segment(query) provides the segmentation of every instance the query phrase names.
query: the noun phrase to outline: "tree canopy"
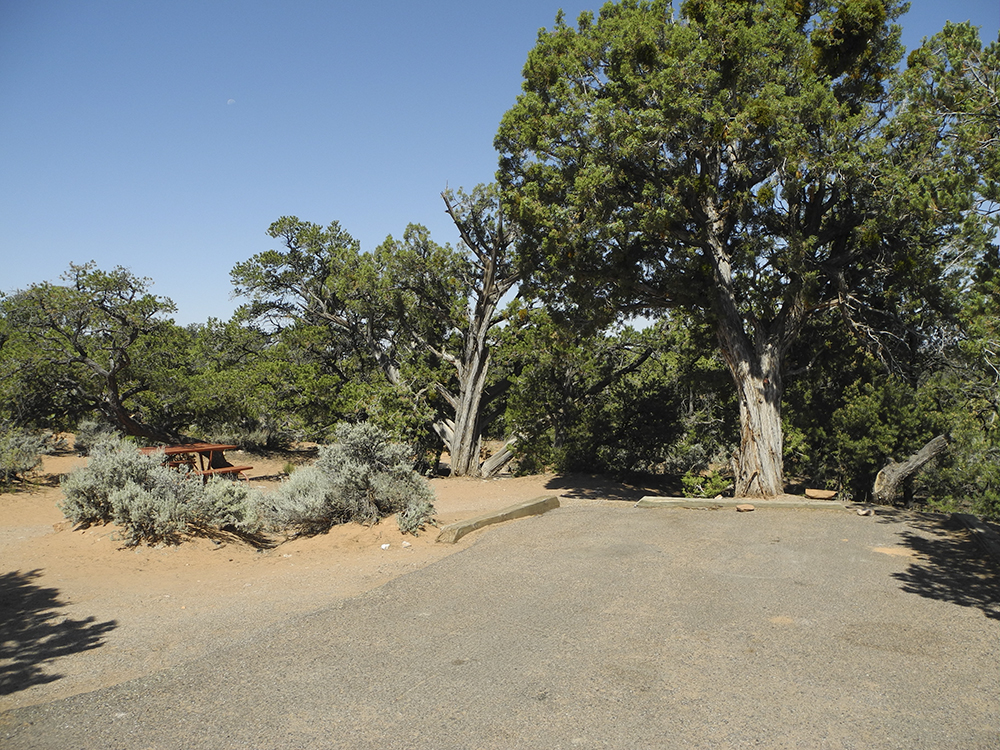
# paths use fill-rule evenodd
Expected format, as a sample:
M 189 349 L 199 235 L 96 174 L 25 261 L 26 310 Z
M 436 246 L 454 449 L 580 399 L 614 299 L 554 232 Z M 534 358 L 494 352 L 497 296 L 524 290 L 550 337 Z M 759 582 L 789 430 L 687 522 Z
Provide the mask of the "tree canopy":
M 2 301 L 11 352 L 5 362 L 27 370 L 35 376 L 26 379 L 30 387 L 10 396 L 21 399 L 24 421 L 78 416 L 88 410 L 96 410 L 125 434 L 161 440 L 171 437 L 177 424 L 143 418 L 140 398 L 151 391 L 165 391 L 158 379 L 166 376 L 174 351 L 185 347 L 173 339 L 176 329 L 165 315 L 175 310 L 172 301 L 149 293 L 149 282 L 120 267 L 108 272 L 89 264 L 71 265 L 62 285 L 39 283 L 13 294 Z
M 896 95 L 894 67 L 903 55 L 895 20 L 904 7 L 893 0 L 793 3 L 782 0 L 689 0 L 676 13 L 669 3 L 627 1 L 605 4 L 597 18 L 585 12 L 574 29 L 560 16 L 552 30 L 541 32 L 524 68 L 523 92 L 503 119 L 496 138 L 504 200 L 528 238 L 520 261 L 533 288 L 566 314 L 607 320 L 624 313 L 655 314 L 675 307 L 711 324 L 736 387 L 741 415 L 741 446 L 734 456 L 737 494 L 770 496 L 783 492 L 781 412 L 785 357 L 810 317 L 836 312 L 879 357 L 896 360 L 919 344 L 915 320 L 949 308 L 946 265 L 984 237 L 969 228 L 972 170 L 951 171 L 933 120 L 917 128 L 912 102 Z

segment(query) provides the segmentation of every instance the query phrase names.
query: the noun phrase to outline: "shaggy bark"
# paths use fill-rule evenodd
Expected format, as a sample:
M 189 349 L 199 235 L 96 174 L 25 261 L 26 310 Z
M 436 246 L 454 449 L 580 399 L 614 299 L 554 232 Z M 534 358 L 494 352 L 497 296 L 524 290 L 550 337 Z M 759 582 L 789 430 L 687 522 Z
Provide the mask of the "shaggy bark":
M 751 333 L 747 332 L 742 312 L 735 293 L 731 257 L 724 238 L 727 232 L 726 220 L 711 199 L 705 201 L 705 211 L 710 221 L 708 231 L 715 281 L 716 332 L 721 351 L 737 390 L 740 418 L 740 447 L 732 459 L 736 497 L 774 497 L 784 492 L 783 471 L 783 437 L 781 421 L 781 405 L 783 393 L 783 357 L 794 340 L 805 313 L 798 295 L 793 292 L 772 321 L 750 320 Z

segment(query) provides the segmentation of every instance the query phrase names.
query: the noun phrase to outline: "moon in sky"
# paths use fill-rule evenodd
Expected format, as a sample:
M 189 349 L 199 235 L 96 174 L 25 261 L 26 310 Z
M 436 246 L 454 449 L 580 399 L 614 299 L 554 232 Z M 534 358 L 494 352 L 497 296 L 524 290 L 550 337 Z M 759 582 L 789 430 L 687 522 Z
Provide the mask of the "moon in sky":
M 227 105 L 232 105 L 236 103 L 236 100 L 231 98 L 227 100 Z

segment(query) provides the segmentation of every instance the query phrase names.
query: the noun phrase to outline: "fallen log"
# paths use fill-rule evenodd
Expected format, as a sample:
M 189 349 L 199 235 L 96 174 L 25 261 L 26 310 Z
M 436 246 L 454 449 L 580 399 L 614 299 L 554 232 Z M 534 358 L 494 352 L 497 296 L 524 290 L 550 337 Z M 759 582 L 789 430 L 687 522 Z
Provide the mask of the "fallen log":
M 944 434 L 932 439 L 918 451 L 906 459 L 900 462 L 892 461 L 880 470 L 876 477 L 873 488 L 873 496 L 876 502 L 887 504 L 894 503 L 899 494 L 900 487 L 927 463 L 945 450 L 948 445 Z

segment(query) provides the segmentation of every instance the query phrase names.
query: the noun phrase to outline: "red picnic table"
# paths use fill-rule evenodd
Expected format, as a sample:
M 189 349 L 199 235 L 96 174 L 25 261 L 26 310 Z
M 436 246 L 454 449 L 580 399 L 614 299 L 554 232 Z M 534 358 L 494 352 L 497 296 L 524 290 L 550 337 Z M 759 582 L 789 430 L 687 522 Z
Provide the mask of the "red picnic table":
M 247 479 L 244 472 L 254 468 L 250 466 L 234 466 L 225 459 L 224 450 L 237 450 L 239 446 L 226 444 L 193 443 L 191 444 L 140 448 L 141 453 L 148 455 L 162 451 L 167 459 L 166 464 L 173 468 L 188 467 L 190 471 L 206 480 L 211 476 L 225 475 Z

